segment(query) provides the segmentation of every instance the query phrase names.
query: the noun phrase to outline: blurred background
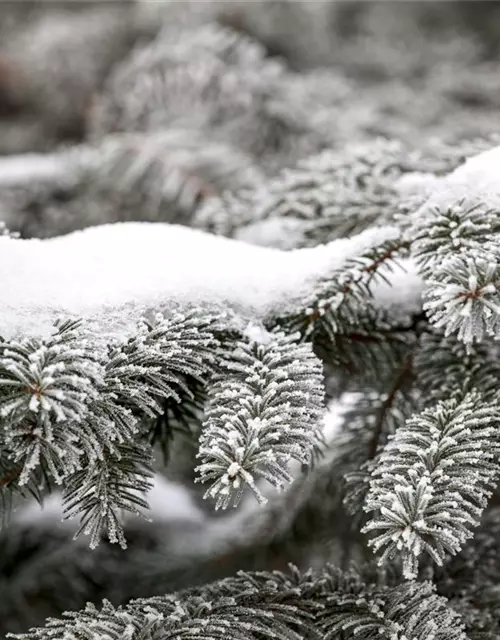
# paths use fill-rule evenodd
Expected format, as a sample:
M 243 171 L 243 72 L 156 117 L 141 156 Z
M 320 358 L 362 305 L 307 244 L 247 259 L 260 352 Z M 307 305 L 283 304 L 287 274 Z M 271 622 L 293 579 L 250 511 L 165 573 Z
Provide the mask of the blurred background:
M 90 225 L 127 220 L 153 220 L 200 226 L 215 233 L 227 233 L 208 204 L 224 194 L 252 188 L 303 158 L 329 148 L 341 154 L 346 145 L 390 138 L 412 150 L 439 146 L 434 172 L 447 170 L 447 149 L 463 149 L 486 147 L 497 134 L 500 102 L 500 4 L 489 2 L 368 2 L 319 0 L 108 2 L 26 0 L 0 3 L 0 222 L 22 237 L 51 237 Z M 153 497 L 154 524 L 129 523 L 129 548 L 125 553 L 104 542 L 96 552 L 88 550 L 85 539 L 72 542 L 73 525 L 60 525 L 60 504 L 55 495 L 42 517 L 38 507 L 20 507 L 12 525 L 0 534 L 0 636 L 43 623 L 45 617 L 107 598 L 116 603 L 194 585 L 245 569 L 284 567 L 290 560 L 304 567 L 332 556 L 329 541 L 341 523 L 328 522 L 329 539 L 311 541 L 311 490 L 300 485 L 256 517 L 252 506 L 244 505 L 238 514 L 215 516 L 194 481 L 195 445 L 178 424 L 168 443 L 168 463 L 164 467 L 159 443 L 157 488 Z M 205 216 L 196 217 L 201 206 L 208 206 Z M 165 416 L 175 426 L 175 414 Z M 294 544 L 303 536 L 309 544 Z
M 328 69 L 331 95 L 325 106 L 333 108 L 331 123 L 333 139 L 385 134 L 413 137 L 429 134 L 465 135 L 485 132 L 500 99 L 498 70 L 500 5 L 482 0 L 458 2 L 358 2 L 259 0 L 152 2 L 104 2 L 26 0 L 0 3 L 0 154 L 8 154 L 52 149 L 63 143 L 84 141 L 95 125 L 92 121 L 93 108 L 111 73 L 133 50 L 153 40 L 165 25 L 192 26 L 215 21 L 250 36 L 262 44 L 268 57 L 283 59 L 290 71 L 306 73 Z M 311 79 L 312 89 L 319 89 Z M 338 83 L 333 86 L 333 73 Z

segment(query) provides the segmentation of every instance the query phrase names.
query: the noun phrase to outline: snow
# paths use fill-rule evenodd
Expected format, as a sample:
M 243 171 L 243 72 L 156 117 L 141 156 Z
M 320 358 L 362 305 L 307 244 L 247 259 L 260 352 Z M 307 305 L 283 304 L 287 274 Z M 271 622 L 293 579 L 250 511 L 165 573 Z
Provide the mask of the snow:
M 123 223 L 90 228 L 49 240 L 0 238 L 0 335 L 8 338 L 19 335 L 46 335 L 57 317 L 83 317 L 95 334 L 104 337 L 130 335 L 140 317 L 152 310 L 166 311 L 176 305 L 210 304 L 238 311 L 250 321 L 260 322 L 266 316 L 291 306 L 307 294 L 312 282 L 338 269 L 344 261 L 371 245 L 378 233 L 380 238 L 397 232 L 388 228 L 367 231 L 357 236 L 312 248 L 287 251 L 209 235 L 201 231 L 162 223 Z M 424 208 L 433 202 L 477 195 L 485 200 L 500 204 L 500 146 L 469 159 L 448 176 L 437 178 L 424 174 L 415 175 L 399 185 L 402 192 L 412 195 L 420 190 L 429 196 Z M 413 263 L 405 262 L 406 273 L 397 269 L 391 276 L 390 285 L 380 285 L 375 291 L 378 304 L 406 314 L 421 308 L 422 282 Z M 49 179 L 62 174 L 63 168 L 57 157 L 32 155 L 0 160 L 0 185 L 26 180 Z
M 223 517 L 215 518 L 207 516 L 196 504 L 191 494 L 185 486 L 169 480 L 161 475 L 155 475 L 153 487 L 147 495 L 150 508 L 144 514 L 160 527 L 164 525 L 165 542 L 168 552 L 179 558 L 186 552 L 191 556 L 195 553 L 202 557 L 208 555 L 212 556 L 221 551 L 238 539 L 246 540 L 248 533 L 248 516 L 259 511 L 260 507 L 255 507 L 254 501 L 249 501 L 246 510 L 238 509 Z M 78 519 L 62 520 L 63 516 L 62 495 L 57 491 L 46 498 L 42 507 L 34 500 L 16 510 L 13 516 L 14 522 L 26 526 L 36 525 L 46 527 L 63 526 L 72 536 L 79 527 Z M 178 527 L 174 536 L 169 533 L 169 526 Z M 127 519 L 135 517 L 125 513 Z
M 18 509 L 14 515 L 14 521 L 21 524 L 39 523 L 44 524 L 51 522 L 61 522 L 63 515 L 61 493 L 53 493 L 44 500 L 43 506 L 33 499 L 26 505 Z
M 379 280 L 376 285 L 372 287 L 372 291 L 376 304 L 381 308 L 388 310 L 391 316 L 391 320 L 396 324 L 399 322 L 404 323 L 410 315 L 417 314 L 422 311 L 422 297 L 424 289 L 423 278 L 419 275 L 416 263 L 411 259 L 405 259 L 399 260 L 387 281 Z
M 265 345 L 270 344 L 272 337 L 263 325 L 253 322 L 249 322 L 245 328 L 243 332 L 246 337 L 251 341 L 258 344 Z
M 479 189 L 488 191 L 492 191 L 498 194 L 500 190 L 499 180 L 500 176 L 500 145 L 470 158 L 447 177 L 446 180 L 451 183 L 468 183 L 472 186 L 474 185 Z
M 397 230 L 388 227 L 365 232 L 352 238 L 339 240 L 313 248 L 288 251 L 256 246 L 176 225 L 143 223 L 123 223 L 93 227 L 64 236 L 44 240 L 0 237 L 0 335 L 8 338 L 19 335 L 39 336 L 49 333 L 57 317 L 85 318 L 94 334 L 106 337 L 130 335 L 139 319 L 150 311 L 166 311 L 175 305 L 214 304 L 242 312 L 249 319 L 260 319 L 301 299 L 310 290 L 311 282 L 334 271 L 348 258 L 386 238 L 396 237 Z
M 34 154 L 23 154 L 18 156 L 14 156 L 0 157 L 0 187 L 3 187 L 24 182 L 42 181 L 56 179 L 65 174 L 65 167 L 60 156 L 56 155 Z
M 396 182 L 395 186 L 399 194 L 403 197 L 409 197 L 417 195 L 430 195 L 434 191 L 439 188 L 443 180 L 443 178 L 430 173 L 413 172 L 403 174 Z
M 171 481 L 160 475 L 156 475 L 153 482 L 153 487 L 147 495 L 147 500 L 150 508 L 146 514 L 156 522 L 176 520 L 186 520 L 200 522 L 205 519 L 204 513 L 196 504 L 190 492 L 182 484 Z
M 460 199 L 478 197 L 484 202 L 496 207 L 500 207 L 500 146 L 471 157 L 451 173 L 437 180 L 426 206 L 430 204 L 453 203 Z
M 340 431 L 344 421 L 346 412 L 352 409 L 358 402 L 360 398 L 359 394 L 355 393 L 347 392 L 340 396 L 340 398 L 333 400 L 329 403 L 323 419 L 323 435 L 328 445 L 333 442 Z
M 153 486 L 146 496 L 150 508 L 143 514 L 156 522 L 188 521 L 200 523 L 205 520 L 205 514 L 195 503 L 193 497 L 185 487 L 179 483 L 173 482 L 158 474 L 153 479 Z M 18 510 L 14 517 L 15 521 L 21 524 L 38 523 L 61 522 L 63 517 L 62 497 L 60 492 L 56 492 L 47 497 L 44 501 L 43 506 L 33 500 Z M 71 528 L 77 528 L 76 520 L 64 521 Z
M 161 223 L 122 223 L 90 228 L 61 237 L 45 240 L 0 238 L 0 335 L 7 338 L 19 335 L 44 335 L 50 331 L 56 317 L 84 317 L 95 334 L 105 337 L 129 335 L 140 317 L 152 310 L 166 311 L 174 305 L 213 304 L 241 312 L 249 320 L 260 321 L 268 315 L 291 306 L 305 295 L 313 281 L 334 271 L 346 260 L 372 244 L 375 235 L 391 235 L 392 229 L 370 230 L 355 237 L 312 248 L 287 251 L 214 236 L 193 229 Z M 430 197 L 424 207 L 434 202 L 476 195 L 487 201 L 500 205 L 500 146 L 471 158 L 449 175 L 442 178 L 433 178 L 427 174 L 415 175 L 399 185 L 402 192 L 412 194 L 420 190 Z M 374 293 L 380 305 L 407 313 L 421 308 L 422 283 L 413 262 L 406 261 L 406 273 L 397 269 L 391 276 L 389 285 L 380 285 Z M 63 168 L 55 156 L 38 156 L 34 154 L 0 160 L 0 185 L 26 180 L 47 179 L 62 174 Z
M 296 247 L 299 241 L 303 239 L 303 234 L 305 221 L 297 218 L 287 217 L 272 217 L 265 220 L 260 220 L 237 230 L 235 237 L 239 240 L 260 246 L 275 247 L 288 250 Z

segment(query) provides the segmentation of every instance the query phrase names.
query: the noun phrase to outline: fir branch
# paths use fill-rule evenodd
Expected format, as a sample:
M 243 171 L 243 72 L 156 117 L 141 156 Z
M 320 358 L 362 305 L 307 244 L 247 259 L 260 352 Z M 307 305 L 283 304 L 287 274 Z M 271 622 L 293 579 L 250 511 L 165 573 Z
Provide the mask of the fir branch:
M 497 506 L 486 511 L 480 525 L 473 538 L 468 541 L 458 555 L 448 557 L 442 567 L 435 567 L 433 571 L 433 579 L 440 593 L 449 598 L 459 597 L 488 585 L 496 587 L 500 579 L 500 565 L 498 561 L 500 549 L 500 510 Z
M 98 399 L 91 408 L 92 422 L 97 435 L 82 467 L 71 475 L 65 488 L 66 518 L 82 513 L 82 524 L 79 531 L 91 535 L 91 546 L 99 544 L 101 528 L 105 527 L 110 535 L 110 540 L 126 546 L 119 515 L 123 509 L 140 516 L 140 509 L 147 509 L 147 504 L 143 496 L 150 487 L 149 479 L 152 474 L 151 449 L 143 446 L 140 441 L 142 434 L 139 416 L 158 417 L 163 409 L 162 401 L 171 400 L 180 403 L 182 396 L 192 393 L 186 383 L 186 376 L 203 382 L 213 370 L 215 353 L 218 343 L 213 334 L 221 329 L 221 318 L 192 311 L 185 314 L 176 314 L 165 320 L 159 315 L 153 323 L 143 322 L 140 326 L 137 335 L 121 345 L 110 348 L 103 383 Z
M 110 542 L 119 543 L 122 548 L 127 547 L 123 527 L 123 513 L 127 512 L 137 516 L 144 516 L 144 512 L 148 507 L 147 501 L 142 496 L 152 488 L 152 451 L 139 443 L 134 444 L 124 444 L 113 448 L 112 454 L 105 454 L 95 461 L 91 461 L 82 469 L 72 474 L 64 486 L 63 499 L 66 519 L 79 516 L 80 526 L 75 537 L 82 533 L 90 536 L 90 547 L 95 548 L 101 540 L 102 531 L 107 532 Z
M 324 640 L 333 640 L 340 636 L 346 639 L 365 638 L 369 640 L 380 638 L 411 638 L 415 640 L 427 640 L 431 638 L 438 640 L 466 640 L 463 624 L 459 616 L 448 607 L 446 599 L 436 595 L 432 583 L 411 583 L 391 588 L 359 587 L 350 593 L 336 592 L 327 598 L 325 611 L 320 618 L 319 625 Z
M 96 389 L 102 379 L 102 368 L 95 356 L 90 343 L 81 332 L 80 323 L 67 321 L 56 325 L 56 332 L 47 339 L 39 341 L 30 339 L 0 343 L 0 387 L 3 392 L 0 398 L 0 416 L 2 420 L 2 445 L 10 449 L 13 461 L 23 463 L 19 479 L 21 485 L 28 483 L 32 474 L 42 463 L 47 465 L 55 481 L 60 483 L 64 476 L 77 468 L 82 452 L 78 433 L 79 425 L 87 419 L 89 402 L 97 397 Z
M 43 208 L 41 225 L 45 235 L 51 230 L 56 234 L 97 224 L 134 220 L 159 221 L 188 225 L 196 209 L 204 200 L 208 200 L 227 190 L 234 190 L 258 183 L 261 178 L 250 157 L 234 148 L 191 130 L 171 129 L 160 133 L 127 133 L 108 136 L 97 144 L 78 147 L 61 155 L 61 160 L 68 163 L 75 175 L 76 184 L 67 202 L 62 203 L 64 212 L 53 201 Z
M 398 553 L 402 556 L 405 577 L 411 578 L 416 575 L 420 554 L 427 553 L 438 564 L 442 564 L 446 552 L 457 553 L 472 534 L 471 530 L 475 527 L 499 476 L 498 460 L 499 446 L 496 424 L 497 406 L 485 403 L 478 394 L 468 394 L 461 402 L 454 399 L 442 403 L 415 416 L 399 429 L 382 453 L 379 463 L 373 471 L 365 509 L 374 514 L 364 530 L 378 534 L 369 542 L 377 551 L 383 548 L 380 563 Z
M 242 574 L 235 578 L 223 580 L 204 589 L 193 589 L 184 593 L 147 600 L 138 600 L 125 607 L 116 608 L 105 601 L 101 610 L 90 604 L 83 612 L 66 614 L 66 619 L 50 620 L 46 629 L 36 629 L 17 638 L 44 640 L 48 637 L 59 640 L 70 634 L 76 640 L 82 640 L 102 635 L 115 639 L 126 637 L 125 633 L 132 634 L 163 635 L 168 634 L 174 637 L 197 637 L 202 633 L 207 640 L 223 640 L 229 632 L 237 640 L 257 640 L 261 638 L 275 638 L 279 640 L 301 640 L 304 634 L 313 633 L 312 638 L 317 638 L 313 625 L 314 614 L 320 607 L 304 589 L 300 589 L 300 577 L 296 576 L 289 577 L 278 573 Z M 311 590 L 310 582 L 305 579 L 303 584 Z
M 22 465 L 13 465 L 9 457 L 2 453 L 0 455 L 0 530 L 9 524 L 12 511 L 14 488 L 18 488 L 18 482 L 22 469 Z
M 499 212 L 480 199 L 464 198 L 451 205 L 441 205 L 435 204 L 419 212 L 411 229 L 412 245 L 412 254 L 417 260 L 425 276 L 432 276 L 432 272 L 436 265 L 446 261 L 454 256 L 460 256 L 481 250 L 487 250 L 495 245 L 500 229 L 500 221 Z
M 53 419 L 61 422 L 67 419 L 80 421 L 85 414 L 85 397 L 92 393 L 92 387 L 98 383 L 102 376 L 101 370 L 93 355 L 91 344 L 84 337 L 79 322 L 68 322 L 56 324 L 56 333 L 45 341 L 26 340 L 22 342 L 0 343 L 1 355 L 0 384 L 4 390 L 1 399 L 1 415 L 7 426 L 12 426 L 24 420 L 28 415 L 38 415 L 42 421 Z
M 178 391 L 180 402 L 173 398 L 168 398 L 163 401 L 160 415 L 145 421 L 145 436 L 149 443 L 154 447 L 158 445 L 161 451 L 165 467 L 171 462 L 171 446 L 177 435 L 185 436 L 192 445 L 197 441 L 201 432 L 207 393 L 205 385 L 196 378 L 187 376 L 182 387 Z
M 500 269 L 499 255 L 489 256 L 485 253 L 485 257 L 469 258 L 458 257 L 445 263 L 433 277 L 427 281 L 428 288 L 425 295 L 426 299 L 424 306 L 432 323 L 439 329 L 444 329 L 447 336 L 456 333 L 459 339 L 468 344 L 485 339 L 488 336 L 498 337 L 500 333 Z
M 202 383 L 212 374 L 218 342 L 215 336 L 225 325 L 221 317 L 192 310 L 185 314 L 177 313 L 166 319 L 160 317 L 140 325 L 135 336 L 121 344 L 115 343 L 105 352 L 85 336 L 81 323 L 67 321 L 57 325 L 56 332 L 46 339 L 0 342 L 0 403 L 2 420 L 1 447 L 8 469 L 16 468 L 17 479 L 6 483 L 2 494 L 32 486 L 35 478 L 61 483 L 66 496 L 67 518 L 82 514 L 82 530 L 91 534 L 91 545 L 98 544 L 101 528 L 106 527 L 113 541 L 124 543 L 119 515 L 123 509 L 135 513 L 147 505 L 140 495 L 148 490 L 151 471 L 150 448 L 143 448 L 141 418 L 159 416 L 165 400 L 178 401 L 191 391 L 186 385 L 186 376 Z
M 313 343 L 316 354 L 325 362 L 330 364 L 337 376 L 341 376 L 345 382 L 349 381 L 349 389 L 372 389 L 383 390 L 381 384 L 383 380 L 386 389 L 390 383 L 390 379 L 399 368 L 402 362 L 414 351 L 420 326 L 419 314 L 395 324 L 390 311 L 371 309 L 367 304 L 366 317 L 360 317 L 357 332 L 346 329 L 346 333 L 340 333 L 335 336 L 335 343 L 331 343 L 326 335 L 318 333 Z
M 363 294 L 368 298 L 370 294 L 370 286 L 373 280 L 381 276 L 382 267 L 395 258 L 407 246 L 404 244 L 388 242 L 386 246 L 378 248 L 372 254 L 355 261 L 350 265 L 351 273 L 347 270 L 346 278 L 347 282 L 341 280 L 339 291 L 333 295 L 326 284 L 328 300 L 317 304 L 316 308 L 306 317 L 306 334 L 309 335 L 315 323 L 327 316 L 333 329 L 339 330 L 342 321 L 347 320 L 351 325 L 355 326 L 353 310 L 349 308 L 351 304 L 355 305 Z M 332 320 L 333 314 L 338 314 L 338 321 Z
M 465 344 L 454 336 L 446 337 L 433 332 L 426 332 L 421 336 L 419 347 L 416 352 L 414 361 L 416 378 L 416 384 L 421 392 L 422 400 L 428 404 L 454 396 L 459 398 L 469 391 L 478 390 L 486 401 L 493 402 L 498 399 L 498 381 L 500 377 L 500 360 L 497 343 L 493 341 L 485 341 L 481 343 Z M 438 379 L 446 380 L 446 385 L 436 385 Z
M 500 227 L 498 211 L 479 200 L 463 199 L 450 206 L 434 206 L 420 212 L 411 230 L 413 236 L 412 251 L 419 265 L 427 286 L 424 305 L 430 320 L 437 328 L 444 329 L 447 336 L 455 332 L 461 340 L 467 343 L 483 340 L 486 335 L 497 336 L 500 332 L 500 299 L 497 290 L 500 285 L 500 241 Z
M 194 224 L 211 232 L 241 239 L 257 244 L 264 244 L 287 249 L 323 244 L 337 238 L 345 238 L 377 225 L 397 223 L 408 226 L 408 210 L 415 210 L 425 198 L 425 192 L 408 192 L 398 183 L 402 177 L 415 171 L 429 171 L 429 160 L 396 140 L 376 139 L 367 143 L 347 144 L 340 153 L 329 149 L 299 162 L 295 167 L 283 169 L 277 177 L 237 194 L 225 194 L 216 200 L 207 202 L 195 215 Z
M 343 638 L 387 639 L 409 637 L 419 640 L 466 640 L 462 621 L 458 615 L 448 607 L 446 599 L 435 594 L 430 583 L 414 583 L 388 588 L 364 585 L 356 574 L 342 572 L 330 566 L 319 573 L 309 572 L 303 574 L 293 568 L 287 573 L 274 572 L 246 573 L 205 586 L 166 596 L 137 600 L 124 607 L 115 607 L 106 600 L 100 610 L 90 604 L 81 612 L 66 613 L 62 619 L 49 619 L 46 628 L 33 629 L 28 633 L 16 636 L 19 640 L 60 640 L 67 638 L 86 640 L 100 636 L 114 639 L 141 636 L 188 638 L 201 637 L 212 640 L 224 640 L 229 633 L 237 640 L 301 640 L 306 637 L 312 640 L 331 640 L 341 634 Z
M 342 469 L 343 481 L 343 502 L 348 512 L 357 519 L 355 523 L 359 528 L 366 518 L 362 511 L 370 486 L 371 475 L 380 462 L 380 456 L 383 448 L 394 434 L 420 405 L 419 392 L 409 385 L 411 370 L 406 368 L 407 363 L 412 361 L 412 357 L 409 353 L 400 365 L 392 381 L 385 381 L 379 386 L 380 390 L 366 390 L 350 411 L 344 416 L 344 428 L 337 441 L 337 465 Z M 393 385 L 386 391 L 386 384 Z
M 323 331 L 334 345 L 336 334 L 345 334 L 358 329 L 360 319 L 370 316 L 371 286 L 379 280 L 385 281 L 384 270 L 390 270 L 392 264 L 410 245 L 392 229 L 387 227 L 374 236 L 370 245 L 357 257 L 349 261 L 326 279 L 319 281 L 308 299 L 303 304 L 305 310 L 276 318 L 276 325 L 291 331 L 299 331 L 304 339 L 314 339 L 317 334 Z
M 201 312 L 197 309 L 184 313 L 177 313 L 165 320 L 160 314 L 153 322 L 143 321 L 138 329 L 137 335 L 117 347 L 110 346 L 105 371 L 105 393 L 109 395 L 116 404 L 151 417 L 159 415 L 162 411 L 161 400 L 172 398 L 179 403 L 181 393 L 190 396 L 190 391 L 186 384 L 186 377 L 191 377 L 199 381 L 205 380 L 213 370 L 218 342 L 214 335 L 223 326 L 222 317 Z
M 195 224 L 211 232 L 258 241 L 260 231 L 271 228 L 271 222 L 282 233 L 276 233 L 273 245 L 288 248 L 289 239 L 286 230 L 292 229 L 293 247 L 313 246 L 358 233 L 377 224 L 389 223 L 399 206 L 400 197 L 394 187 L 397 178 L 410 169 L 412 163 L 408 152 L 396 141 L 376 140 L 372 143 L 350 145 L 340 153 L 328 150 L 299 162 L 296 167 L 283 169 L 277 177 L 240 194 L 228 194 L 214 202 L 209 202 L 198 211 L 195 218 Z
M 281 333 L 270 335 L 267 343 L 240 342 L 212 383 L 209 391 L 206 418 L 200 439 L 200 456 L 202 463 L 198 468 L 201 482 L 213 481 L 205 496 L 216 497 L 216 507 L 226 508 L 234 497 L 235 505 L 240 501 L 245 485 L 249 486 L 260 502 L 266 502 L 256 483 L 256 477 L 261 476 L 279 489 L 292 479 L 287 467 L 293 459 L 305 464 L 311 463 L 312 451 L 319 441 L 320 419 L 323 407 L 322 367 L 307 344 L 296 344 L 294 335 L 288 337 Z
M 306 322 L 308 326 L 330 311 L 343 312 L 342 305 L 348 305 L 349 295 L 355 297 L 358 292 L 357 288 L 369 294 L 371 285 L 373 280 L 380 277 L 381 268 L 398 256 L 408 247 L 408 243 L 390 241 L 379 246 L 349 264 L 342 277 L 339 290 L 333 298 L 320 304 L 313 312 L 308 315 Z
M 266 58 L 265 51 L 259 44 L 213 22 L 197 28 L 164 29 L 154 41 L 136 50 L 116 68 L 109 78 L 103 95 L 93 114 L 91 129 L 95 137 L 119 131 L 156 131 L 178 126 L 192 130 L 210 132 L 272 165 L 283 155 L 287 158 L 299 148 L 311 151 L 322 146 L 321 136 L 310 113 L 316 107 L 305 94 L 291 104 L 288 99 L 288 71 L 283 62 Z
M 448 599 L 453 609 L 460 613 L 466 626 L 468 637 L 474 640 L 495 640 L 500 632 L 500 611 L 498 607 L 498 585 L 500 573 L 499 557 L 500 511 L 496 507 L 486 513 L 473 539 L 468 541 L 458 556 L 448 557 L 443 566 L 427 572 L 433 578 L 437 591 Z
M 349 513 L 358 520 L 357 525 L 366 520 L 361 511 L 370 487 L 371 475 L 380 463 L 380 452 L 416 406 L 416 392 L 407 384 L 412 380 L 413 364 L 413 352 L 405 355 L 396 370 L 387 392 L 367 391 L 356 405 L 345 417 L 345 430 L 338 438 L 337 447 L 337 463 L 343 470 L 343 503 Z

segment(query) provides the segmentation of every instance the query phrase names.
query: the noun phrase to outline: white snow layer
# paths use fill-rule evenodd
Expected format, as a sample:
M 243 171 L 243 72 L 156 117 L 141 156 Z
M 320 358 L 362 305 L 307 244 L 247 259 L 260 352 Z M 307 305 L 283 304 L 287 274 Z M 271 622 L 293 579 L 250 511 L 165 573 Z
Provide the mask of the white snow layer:
M 465 198 L 480 198 L 484 203 L 499 207 L 500 203 L 500 145 L 470 158 L 448 175 L 437 180 L 435 188 L 429 198 L 428 203 L 434 203 L 438 204 L 447 203 L 453 204 L 458 200 Z
M 298 300 L 310 290 L 311 282 L 332 272 L 348 258 L 371 246 L 378 239 L 393 237 L 398 231 L 387 227 L 366 232 L 354 237 L 309 249 L 290 251 L 255 246 L 175 225 L 144 223 L 123 223 L 93 227 L 57 238 L 23 240 L 0 237 L 0 335 L 8 338 L 18 335 L 43 335 L 49 333 L 57 317 L 85 318 L 96 335 L 107 336 L 128 335 L 133 331 L 137 321 L 149 311 L 167 310 L 176 304 L 216 304 L 239 310 L 250 317 L 261 318 Z
M 346 392 L 340 396 L 340 398 L 333 400 L 329 403 L 323 419 L 323 434 L 328 445 L 333 441 L 340 431 L 345 419 L 345 414 L 357 404 L 359 400 L 359 395 L 356 393 Z
M 460 166 L 445 179 L 453 184 L 467 184 L 472 188 L 478 191 L 491 192 L 500 195 L 500 145 L 487 151 L 481 153 L 466 160 L 464 164 Z
M 95 333 L 104 337 L 130 334 L 139 318 L 151 310 L 166 310 L 175 305 L 212 303 L 232 308 L 258 320 L 301 299 L 318 277 L 327 277 L 345 261 L 373 243 L 375 234 L 392 234 L 390 229 L 370 230 L 355 237 L 308 249 L 286 251 L 213 236 L 200 231 L 162 223 L 122 223 L 90 228 L 61 237 L 45 240 L 16 240 L 0 236 L 0 335 L 8 338 L 18 335 L 43 335 L 49 333 L 57 317 L 83 317 Z M 430 201 L 453 200 L 463 196 L 476 197 L 500 204 L 500 146 L 471 158 L 448 176 L 433 180 L 421 175 L 416 181 L 401 185 L 402 190 L 423 188 Z M 406 261 L 407 274 L 397 270 L 391 278 L 391 287 L 380 287 L 376 294 L 380 305 L 404 308 L 406 312 L 419 307 L 422 283 L 413 264 Z M 40 161 L 38 156 L 24 156 L 16 162 L 0 160 L 0 184 L 17 180 L 23 175 L 42 177 L 62 171 L 57 162 Z
M 9 156 L 0 158 L 0 186 L 18 185 L 22 182 L 32 182 L 56 179 L 65 174 L 65 163 L 61 160 L 61 156 L 56 154 L 52 155 L 38 154 L 21 154 L 23 155 Z
M 198 507 L 189 491 L 179 483 L 173 482 L 158 474 L 154 478 L 152 488 L 146 496 L 149 506 L 148 510 L 144 511 L 144 515 L 156 522 L 188 521 L 195 522 L 202 522 L 205 518 L 203 511 Z M 42 506 L 34 500 L 31 501 L 16 512 L 14 517 L 15 521 L 24 524 L 35 522 L 57 522 L 62 521 L 63 515 L 62 497 L 60 492 L 56 492 L 46 498 Z M 70 528 L 76 528 L 76 520 L 65 521 Z

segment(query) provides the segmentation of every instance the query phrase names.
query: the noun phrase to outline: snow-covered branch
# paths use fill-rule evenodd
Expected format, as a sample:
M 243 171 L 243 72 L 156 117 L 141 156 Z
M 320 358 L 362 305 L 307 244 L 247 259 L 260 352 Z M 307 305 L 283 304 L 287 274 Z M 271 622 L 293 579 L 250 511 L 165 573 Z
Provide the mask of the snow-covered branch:
M 124 223 L 91 228 L 65 236 L 46 240 L 20 240 L 0 237 L 0 302 L 2 306 L 0 333 L 4 337 L 47 334 L 57 317 L 83 318 L 96 334 L 106 336 L 129 335 L 139 319 L 150 311 L 165 311 L 177 307 L 204 304 L 232 309 L 250 318 L 263 319 L 298 305 L 309 296 L 310 286 L 341 269 L 343 264 L 377 242 L 398 235 L 394 228 L 370 230 L 350 239 L 342 239 L 310 249 L 287 251 L 254 246 L 175 225 L 144 223 Z M 411 272 L 406 282 L 398 274 L 396 282 L 407 294 L 409 281 L 414 299 L 419 297 L 418 282 Z M 383 304 L 390 303 L 384 292 L 381 298 Z

